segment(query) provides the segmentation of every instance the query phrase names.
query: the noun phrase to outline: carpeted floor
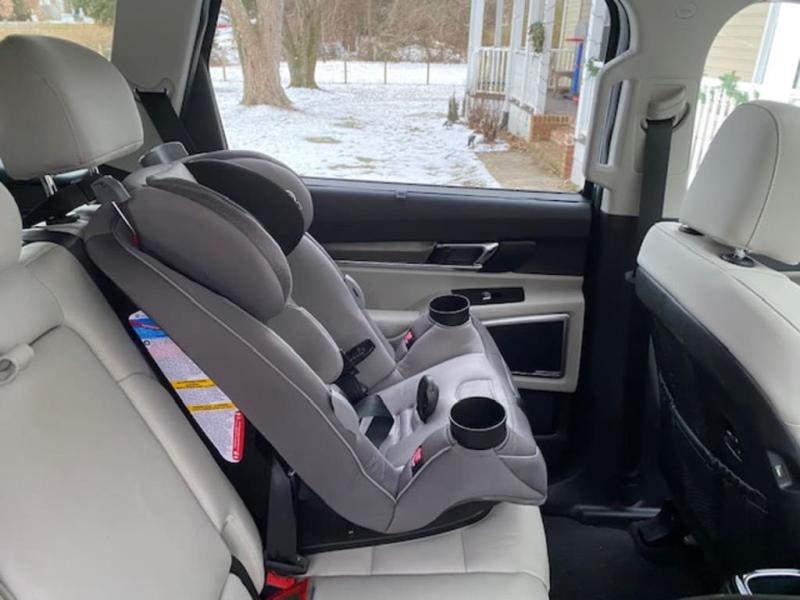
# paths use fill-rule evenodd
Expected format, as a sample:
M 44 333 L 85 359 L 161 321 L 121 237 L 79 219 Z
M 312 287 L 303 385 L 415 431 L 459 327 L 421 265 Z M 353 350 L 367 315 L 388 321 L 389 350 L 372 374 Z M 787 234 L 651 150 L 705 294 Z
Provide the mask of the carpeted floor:
M 551 573 L 551 600 L 669 600 L 718 591 L 717 584 L 699 565 L 683 564 L 658 564 L 645 560 L 638 552 L 632 538 L 626 530 L 585 525 L 566 517 L 544 517 L 544 523 L 547 535 Z

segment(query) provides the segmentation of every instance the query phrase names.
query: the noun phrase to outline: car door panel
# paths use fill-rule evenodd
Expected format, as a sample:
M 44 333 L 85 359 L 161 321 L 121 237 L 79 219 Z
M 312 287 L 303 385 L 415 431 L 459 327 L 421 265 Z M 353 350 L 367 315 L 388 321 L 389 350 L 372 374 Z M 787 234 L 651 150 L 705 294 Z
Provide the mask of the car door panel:
M 362 289 L 371 316 L 388 337 L 401 335 L 433 297 L 466 288 L 490 289 L 515 287 L 523 289 L 524 299 L 519 302 L 473 305 L 471 311 L 492 330 L 494 325 L 501 326 L 551 320 L 566 320 L 564 345 L 558 352 L 563 352 L 563 373 L 560 377 L 515 375 L 516 384 L 523 389 L 573 392 L 577 386 L 584 315 L 584 305 L 581 277 L 506 273 L 502 274 L 440 269 L 398 268 L 383 268 L 375 265 L 361 266 L 351 262 L 343 266 L 344 272 L 354 278 Z M 529 341 L 531 352 L 535 351 L 536 343 L 535 339 Z
M 545 194 L 504 190 L 486 190 L 312 179 L 306 181 L 314 198 L 315 214 L 312 232 L 346 273 L 361 286 L 366 305 L 379 327 L 390 337 L 401 335 L 433 297 L 462 290 L 473 298 L 473 311 L 502 341 L 508 354 L 521 357 L 527 353 L 541 357 L 543 369 L 532 364 L 514 376 L 521 389 L 572 393 L 577 388 L 584 317 L 582 275 L 590 222 L 590 207 L 579 195 Z M 547 333 L 550 357 L 545 357 L 536 340 Z M 563 331 L 563 340 L 554 340 L 554 326 L 541 324 L 557 324 Z

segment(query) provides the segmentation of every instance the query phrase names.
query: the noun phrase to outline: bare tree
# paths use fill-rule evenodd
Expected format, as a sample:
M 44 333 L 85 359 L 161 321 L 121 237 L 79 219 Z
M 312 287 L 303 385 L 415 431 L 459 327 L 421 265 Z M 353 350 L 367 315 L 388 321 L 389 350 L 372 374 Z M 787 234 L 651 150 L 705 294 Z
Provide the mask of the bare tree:
M 290 83 L 291 87 L 317 88 L 315 77 L 316 65 L 320 48 L 322 28 L 322 5 L 321 0 L 288 0 L 285 9 L 283 27 L 283 46 L 290 73 Z
M 225 0 L 225 5 L 231 17 L 240 57 L 244 81 L 244 89 L 242 104 L 249 105 L 265 104 L 280 107 L 292 106 L 280 82 L 279 68 L 281 55 L 283 0 Z

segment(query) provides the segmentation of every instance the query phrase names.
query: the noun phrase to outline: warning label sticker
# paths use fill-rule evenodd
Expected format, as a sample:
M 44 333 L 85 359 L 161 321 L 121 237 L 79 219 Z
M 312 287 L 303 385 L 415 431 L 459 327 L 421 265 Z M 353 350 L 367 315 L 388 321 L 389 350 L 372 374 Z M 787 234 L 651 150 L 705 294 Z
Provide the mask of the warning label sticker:
M 138 311 L 128 316 L 129 324 L 165 377 L 176 391 L 182 402 L 223 458 L 231 462 L 239 462 L 243 457 L 245 421 L 242 414 L 230 400 L 215 384 L 145 312 Z

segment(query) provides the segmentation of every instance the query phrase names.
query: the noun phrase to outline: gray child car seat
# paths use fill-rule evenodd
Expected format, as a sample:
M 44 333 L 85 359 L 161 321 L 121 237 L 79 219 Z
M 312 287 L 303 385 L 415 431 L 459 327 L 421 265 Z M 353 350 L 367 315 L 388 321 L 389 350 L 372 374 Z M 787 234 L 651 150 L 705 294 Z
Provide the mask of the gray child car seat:
M 547 468 L 507 377 L 500 377 L 485 352 L 462 353 L 409 377 L 383 383 L 379 397 L 372 395 L 354 403 L 334 382 L 342 367 L 341 346 L 311 313 L 291 302 L 294 277 L 282 247 L 255 217 L 228 196 L 198 182 L 186 164 L 161 165 L 162 174 L 134 173 L 126 188 L 110 178 L 98 179 L 98 196 L 103 202 L 83 235 L 91 258 L 137 305 L 147 312 L 230 398 L 298 474 L 334 510 L 352 522 L 380 532 L 403 532 L 424 526 L 451 507 L 476 500 L 504 500 L 532 505 L 545 501 Z M 50 38 L 11 36 L 0 44 L 0 67 L 17 75 L 17 92 L 0 95 L 0 110 L 12 116 L 2 141 L 24 140 L 25 146 L 6 161 L 11 176 L 39 177 L 99 165 L 107 156 L 138 147 L 142 127 L 127 82 L 105 59 L 75 44 Z M 443 385 L 439 403 L 426 420 L 417 411 L 416 381 L 427 372 Z M 370 430 L 380 420 L 391 423 L 384 436 L 370 436 Z M 271 179 L 261 177 L 261 185 L 284 193 Z M 277 229 L 273 234 L 285 244 L 285 239 Z M 289 220 L 289 210 L 278 213 Z

